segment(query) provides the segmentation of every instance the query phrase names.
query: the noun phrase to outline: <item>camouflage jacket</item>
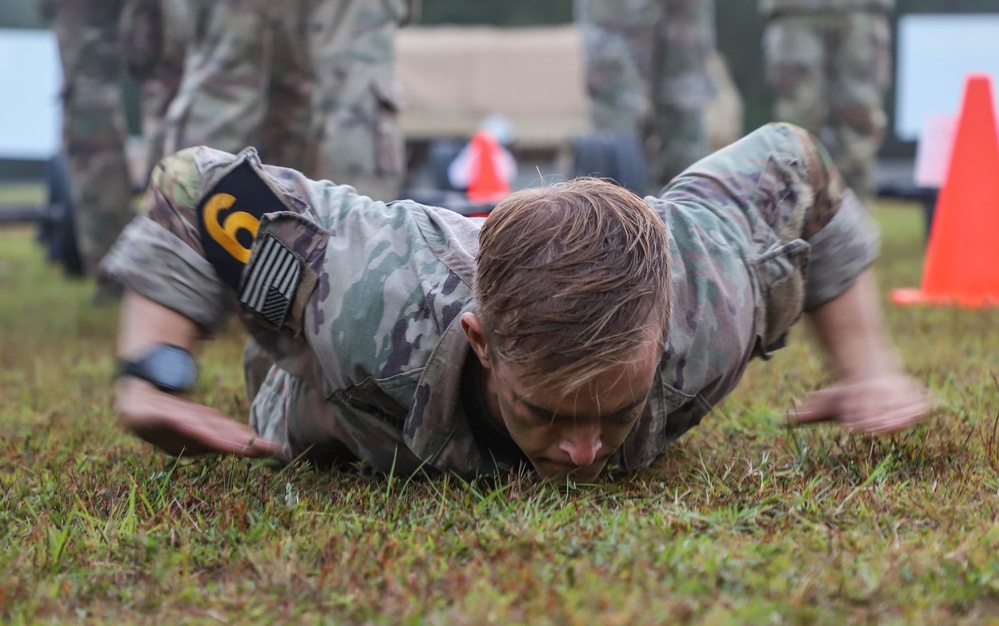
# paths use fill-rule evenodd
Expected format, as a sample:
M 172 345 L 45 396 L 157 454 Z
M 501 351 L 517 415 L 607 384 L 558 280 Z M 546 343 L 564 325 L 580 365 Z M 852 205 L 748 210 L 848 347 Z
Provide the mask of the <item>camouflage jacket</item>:
M 496 463 L 477 447 L 461 395 L 463 365 L 472 353 L 458 321 L 461 312 L 474 309 L 472 289 L 479 220 L 409 201 L 384 204 L 356 194 L 351 187 L 313 181 L 292 170 L 261 165 L 252 148 L 236 156 L 203 147 L 183 151 L 161 163 L 138 216 L 105 260 L 104 269 L 138 292 L 196 321 L 207 333 L 219 327 L 229 311 L 236 308 L 251 332 L 285 370 L 307 381 L 360 439 L 375 437 L 391 445 L 355 441 L 367 461 L 381 470 L 412 471 L 422 464 L 466 476 L 496 470 Z M 771 125 L 694 166 L 670 185 L 661 198 L 647 198 L 671 228 L 674 263 L 674 314 L 656 388 L 642 416 L 610 465 L 631 470 L 649 465 L 668 443 L 693 426 L 736 385 L 749 359 L 773 349 L 800 314 L 843 291 L 873 260 L 878 238 L 859 202 L 844 202 L 826 180 L 820 193 L 812 189 L 827 173 L 828 156 L 811 142 L 803 151 L 804 132 L 786 125 Z M 255 238 L 239 231 L 243 212 L 260 216 Z M 806 282 L 808 259 L 814 264 Z
M 878 11 L 891 12 L 895 6 L 895 0 L 760 0 L 760 12 L 765 15 L 782 14 L 827 13 L 839 13 L 851 11 Z

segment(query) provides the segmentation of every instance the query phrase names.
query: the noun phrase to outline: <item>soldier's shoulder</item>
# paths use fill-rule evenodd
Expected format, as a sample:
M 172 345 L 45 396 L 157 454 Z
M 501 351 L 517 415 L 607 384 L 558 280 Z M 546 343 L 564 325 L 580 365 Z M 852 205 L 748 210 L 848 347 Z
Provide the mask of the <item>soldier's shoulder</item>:
M 175 174 L 207 172 L 220 166 L 228 166 L 243 154 L 237 155 L 203 145 L 180 149 L 165 158 L 159 164 L 158 168 Z
M 150 178 L 150 187 L 156 190 L 172 205 L 193 206 L 204 190 L 206 184 L 210 184 L 211 173 L 221 171 L 234 161 L 234 155 L 203 146 L 181 149 L 163 159 L 153 169 Z

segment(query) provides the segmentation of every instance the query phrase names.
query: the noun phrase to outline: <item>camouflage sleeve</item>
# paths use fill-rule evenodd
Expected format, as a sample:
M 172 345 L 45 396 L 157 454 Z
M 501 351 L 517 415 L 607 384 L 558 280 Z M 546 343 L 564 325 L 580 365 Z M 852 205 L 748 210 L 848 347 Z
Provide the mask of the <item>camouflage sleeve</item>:
M 232 295 L 218 279 L 211 264 L 191 248 L 179 237 L 148 217 L 139 215 L 128 225 L 101 264 L 101 270 L 134 291 L 181 314 L 197 323 L 203 334 L 210 335 L 219 329 L 234 307 Z
M 270 318 L 263 312 L 270 309 L 261 290 L 273 256 L 263 253 L 259 274 L 246 278 L 246 268 L 254 265 L 254 256 L 269 236 L 306 262 L 318 248 L 325 248 L 325 228 L 339 230 L 346 215 L 371 215 L 371 206 L 381 207 L 394 216 L 400 212 L 356 193 L 352 187 L 309 179 L 293 169 L 262 165 L 253 147 L 235 155 L 202 146 L 183 150 L 163 160 L 155 169 L 140 208 L 140 216 L 126 229 L 102 264 L 102 270 L 131 289 L 195 321 L 205 334 L 213 334 L 236 309 L 251 331 L 261 325 L 261 315 L 273 331 L 288 331 L 296 337 L 300 331 L 300 319 L 288 320 L 288 311 L 299 311 L 306 301 L 298 299 L 299 287 L 304 294 L 315 282 L 308 271 L 292 292 L 279 291 L 290 303 L 282 309 L 281 321 Z M 350 262 L 357 262 L 354 249 L 344 251 Z
M 211 264 L 205 258 L 198 232 L 196 212 L 203 186 L 203 174 L 199 169 L 197 155 L 208 148 L 190 148 L 165 159 L 155 168 L 139 211 L 140 215 L 125 229 L 102 263 L 101 270 L 138 293 L 175 311 L 196 322 L 207 335 L 218 330 L 235 306 L 234 295 L 220 280 Z M 210 151 L 216 162 L 234 162 L 237 157 L 216 151 Z
M 755 284 L 757 328 L 763 350 L 780 344 L 785 333 L 802 315 L 845 291 L 872 264 L 878 253 L 878 229 L 854 193 L 848 189 L 829 154 L 810 132 L 790 124 L 773 122 L 697 163 L 669 184 L 661 197 L 683 208 L 688 220 L 700 220 L 702 230 L 710 232 L 715 222 L 730 231 L 727 239 L 739 248 Z M 727 270 L 722 276 L 732 281 L 734 274 Z
M 878 228 L 871 215 L 851 190 L 847 190 L 840 208 L 830 222 L 810 239 L 811 248 L 805 304 L 805 312 L 809 311 L 834 298 L 850 287 L 875 260 L 878 255 L 880 241 Z
M 810 244 L 804 311 L 810 311 L 836 297 L 854 283 L 878 256 L 880 239 L 878 226 L 868 210 L 853 191 L 847 187 L 831 156 L 814 136 L 801 127 L 785 126 L 796 134 L 803 147 L 803 159 L 807 176 L 814 194 L 812 207 L 805 219 L 802 236 Z

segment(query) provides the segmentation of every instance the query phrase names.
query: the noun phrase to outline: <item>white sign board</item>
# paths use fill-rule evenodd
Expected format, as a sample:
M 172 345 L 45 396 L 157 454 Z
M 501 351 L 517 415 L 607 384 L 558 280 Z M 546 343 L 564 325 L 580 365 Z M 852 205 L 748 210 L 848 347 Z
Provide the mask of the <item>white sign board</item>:
M 914 169 L 914 181 L 918 187 L 929 188 L 941 188 L 945 180 L 953 148 L 957 127 L 957 115 L 936 115 L 928 117 L 917 144 Z
M 895 133 L 900 140 L 915 141 L 930 119 L 942 115 L 954 115 L 958 113 L 966 76 L 970 73 L 982 72 L 991 74 L 995 96 L 996 82 L 999 78 L 999 14 L 909 14 L 899 18 L 897 37 L 898 41 L 897 50 Z
M 61 106 L 58 96 L 62 80 L 62 72 L 56 39 L 52 31 L 9 29 L 0 29 L 0 159 L 48 160 L 59 150 L 61 139 Z

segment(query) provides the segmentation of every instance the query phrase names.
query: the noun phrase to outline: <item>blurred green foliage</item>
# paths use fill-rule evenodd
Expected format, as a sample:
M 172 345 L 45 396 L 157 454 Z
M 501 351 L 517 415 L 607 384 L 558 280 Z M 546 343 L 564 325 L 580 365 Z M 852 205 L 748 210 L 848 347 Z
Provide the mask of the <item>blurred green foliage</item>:
M 3 0 L 0 3 L 0 28 L 44 28 L 44 23 L 37 7 L 37 0 Z

